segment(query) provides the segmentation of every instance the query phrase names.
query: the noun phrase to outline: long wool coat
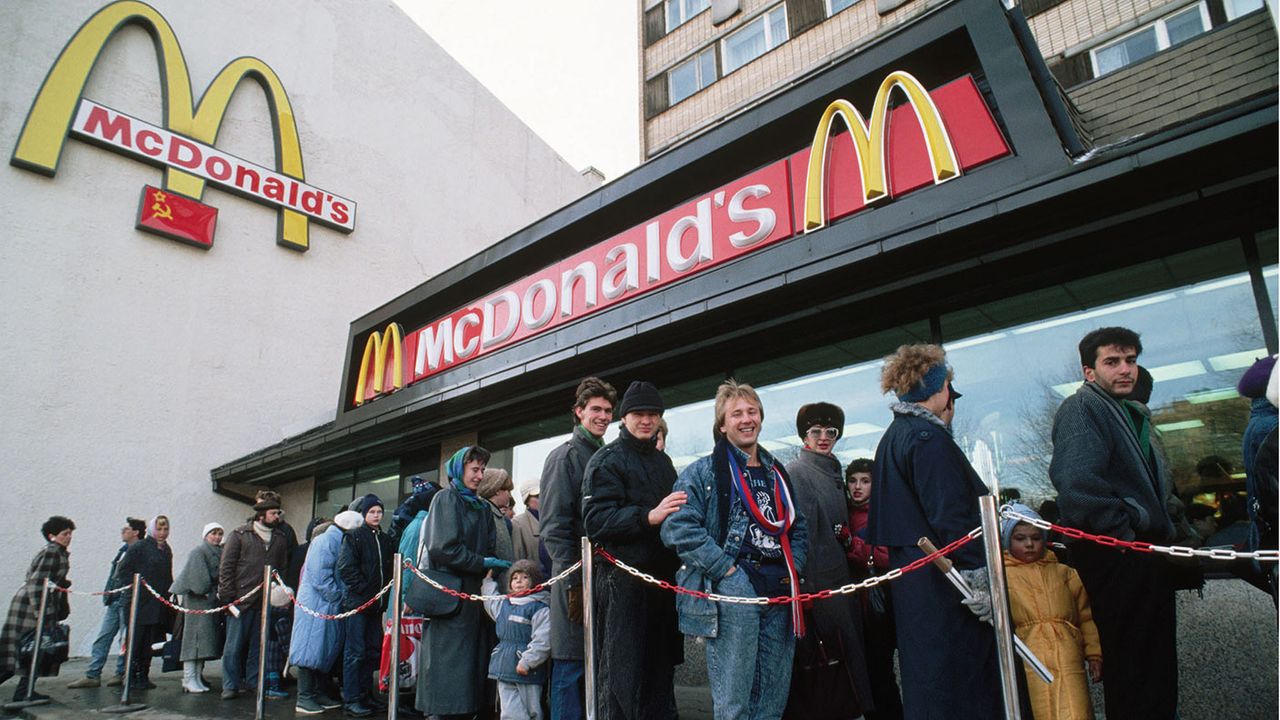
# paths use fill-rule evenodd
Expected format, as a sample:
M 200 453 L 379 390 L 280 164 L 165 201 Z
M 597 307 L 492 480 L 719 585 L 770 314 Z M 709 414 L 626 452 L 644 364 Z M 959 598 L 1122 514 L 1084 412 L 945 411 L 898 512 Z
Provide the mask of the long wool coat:
M 300 576 L 297 592 L 298 603 L 322 614 L 335 614 L 339 612 L 345 588 L 337 572 L 338 559 L 343 540 L 343 530 L 336 525 L 331 525 L 325 532 L 311 542 Z M 294 614 L 289 654 L 291 665 L 327 672 L 332 669 L 342 647 L 344 623 L 316 618 L 298 609 Z
M 30 564 L 24 583 L 13 596 L 3 628 L 0 632 L 0 678 L 6 678 L 13 674 L 25 674 L 25 669 L 17 667 L 17 657 L 18 643 L 24 634 L 34 630 L 38 621 L 41 592 L 45 581 L 50 580 L 63 587 L 67 587 L 66 578 L 70 570 L 68 550 L 57 543 L 50 542 L 37 553 Z M 46 606 L 46 624 L 65 618 L 69 613 L 69 605 L 65 593 L 50 591 Z
M 1004 559 L 1011 604 L 1011 615 L 1015 632 L 1045 664 L 1055 676 L 1055 683 L 1047 684 L 1032 672 L 1027 672 L 1028 689 L 1036 720 L 1094 720 L 1084 666 L 1086 658 L 1101 658 L 1101 644 L 1086 591 L 1075 570 L 1059 563 L 1053 552 L 1048 551 L 1040 561 L 1024 564 L 1005 551 Z
M 540 514 L 541 540 L 551 559 L 553 575 L 560 573 L 581 559 L 580 541 L 583 534 L 581 508 L 581 489 L 585 466 L 601 445 L 579 424 L 565 443 L 551 451 L 545 460 L 540 482 L 542 496 Z M 583 660 L 585 647 L 582 624 L 568 619 L 567 587 L 581 585 L 581 573 L 574 573 L 551 589 L 551 624 L 552 658 L 560 660 Z
M 482 621 L 482 610 L 476 602 L 461 601 L 459 613 L 450 618 L 434 618 L 427 623 L 420 658 L 415 706 L 421 713 L 435 715 L 466 715 L 476 712 L 481 704 L 490 650 L 489 629 Z M 473 507 L 454 487 L 450 486 L 435 495 L 426 519 L 426 556 L 429 567 L 451 573 L 461 578 L 463 592 L 478 594 L 485 573 L 484 558 L 493 554 L 495 543 L 495 527 L 487 507 Z
M 218 606 L 216 595 L 218 569 L 222 547 L 201 540 L 200 545 L 190 553 L 183 568 L 170 588 L 170 592 L 181 597 L 184 606 L 193 609 L 210 609 Z M 187 614 L 183 618 L 180 660 L 185 661 L 209 660 L 220 656 L 218 618 L 212 614 L 197 615 Z
M 785 467 L 793 485 L 797 507 L 808 523 L 808 550 L 806 571 L 801 587 L 804 593 L 838 588 L 853 581 L 845 549 L 837 538 L 834 526 L 848 523 L 848 505 L 845 498 L 842 468 L 838 459 L 833 456 L 804 449 L 797 458 Z M 856 716 L 874 708 L 865 662 L 862 618 L 858 598 L 853 595 L 839 595 L 813 604 L 810 616 L 813 628 L 823 642 L 828 653 L 838 654 L 845 663 L 851 681 L 861 706 L 833 709 L 833 718 L 846 718 Z M 814 702 L 805 705 L 810 709 L 821 704 Z

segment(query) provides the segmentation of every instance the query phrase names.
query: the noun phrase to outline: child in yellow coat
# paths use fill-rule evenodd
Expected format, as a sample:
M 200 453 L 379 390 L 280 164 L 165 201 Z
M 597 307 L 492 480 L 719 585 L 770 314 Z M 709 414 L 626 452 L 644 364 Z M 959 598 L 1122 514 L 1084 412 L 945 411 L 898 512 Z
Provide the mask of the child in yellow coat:
M 1075 570 L 1059 563 L 1053 552 L 1047 549 L 1043 531 L 1032 525 L 1007 519 L 1002 524 L 1006 572 L 1014 631 L 1053 673 L 1056 681 L 1047 684 L 1028 668 L 1027 683 L 1035 720 L 1094 720 L 1085 673 L 1096 683 L 1102 679 L 1102 660 L 1099 636 L 1085 589 Z M 1014 508 L 1023 515 L 1040 518 L 1031 508 L 1015 503 Z

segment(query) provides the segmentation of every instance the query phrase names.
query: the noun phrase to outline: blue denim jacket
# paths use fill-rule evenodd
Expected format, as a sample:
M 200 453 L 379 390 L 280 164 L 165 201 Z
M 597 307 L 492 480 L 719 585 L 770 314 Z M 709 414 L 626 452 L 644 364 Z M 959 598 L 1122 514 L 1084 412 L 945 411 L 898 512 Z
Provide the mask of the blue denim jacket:
M 721 441 L 711 455 L 699 459 L 681 471 L 673 490 L 687 493 L 687 503 L 663 522 L 660 532 L 664 544 L 676 552 L 683 563 L 675 577 L 677 584 L 688 589 L 713 593 L 713 584 L 722 579 L 734 565 L 748 528 L 747 512 L 728 484 L 729 474 L 721 447 L 728 447 L 742 467 L 747 464 L 747 455 L 729 443 Z M 711 601 L 679 593 L 676 598 L 680 629 L 683 634 L 716 638 L 718 631 L 718 606 Z M 790 531 L 791 546 L 798 574 L 803 574 L 808 546 L 806 521 L 797 509 L 797 519 Z M 761 446 L 757 451 L 761 464 L 772 473 L 776 460 Z M 716 464 L 722 464 L 721 481 L 717 482 Z M 780 464 L 778 469 L 791 489 L 790 481 Z

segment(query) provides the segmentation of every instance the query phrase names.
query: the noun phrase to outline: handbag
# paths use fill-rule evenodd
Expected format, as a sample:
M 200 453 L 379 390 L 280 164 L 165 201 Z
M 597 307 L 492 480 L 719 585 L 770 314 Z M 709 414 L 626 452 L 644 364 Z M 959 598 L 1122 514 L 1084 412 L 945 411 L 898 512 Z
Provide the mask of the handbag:
M 831 718 L 845 718 L 861 714 L 861 703 L 847 663 L 839 632 L 835 632 L 824 638 L 825 630 L 812 620 L 812 612 L 806 612 L 806 635 L 796 641 L 790 691 L 784 717 L 816 720 Z
M 180 633 L 174 635 L 163 645 L 161 672 L 172 672 L 182 669 L 181 653 L 182 641 L 182 634 Z
M 405 604 L 426 618 L 448 618 L 458 614 L 461 609 L 461 602 L 459 598 L 438 590 L 416 576 L 408 586 L 405 593 Z M 420 572 L 446 588 L 461 592 L 462 579 L 454 574 L 425 566 Z M 420 533 L 416 561 L 420 565 L 426 533 L 424 527 Z
M 885 583 L 880 583 L 869 588 L 866 595 L 866 610 L 871 621 L 883 621 L 891 619 L 892 607 L 888 589 Z M 868 578 L 877 576 L 874 565 L 874 551 L 867 561 Z
M 69 626 L 65 623 L 50 623 L 43 628 L 39 649 L 37 677 L 57 676 L 60 665 L 69 658 Z M 19 666 L 24 670 L 30 667 L 31 660 L 35 647 L 35 629 L 25 632 L 18 644 L 18 656 Z

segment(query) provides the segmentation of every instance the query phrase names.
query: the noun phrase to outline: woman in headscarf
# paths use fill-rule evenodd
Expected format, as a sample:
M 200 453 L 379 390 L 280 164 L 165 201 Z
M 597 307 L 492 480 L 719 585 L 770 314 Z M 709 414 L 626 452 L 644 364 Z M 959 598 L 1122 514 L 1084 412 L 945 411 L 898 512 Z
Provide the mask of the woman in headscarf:
M 39 605 L 43 587 L 48 580 L 64 590 L 72 585 L 67 576 L 69 572 L 69 547 L 75 527 L 74 521 L 62 516 L 52 516 L 41 526 L 41 535 L 47 543 L 34 557 L 29 567 L 24 584 L 13 596 L 3 628 L 0 632 L 0 684 L 17 673 L 18 681 L 13 702 L 48 698 L 34 691 L 28 696 L 28 667 L 18 667 L 18 646 L 22 636 L 35 630 L 39 617 Z M 45 624 L 60 621 L 69 615 L 68 595 L 58 592 L 50 592 L 46 601 Z
M 144 582 L 160 596 L 167 596 L 173 583 L 172 566 L 172 552 L 167 543 L 169 520 L 163 515 L 153 518 L 149 526 L 148 536 L 131 545 L 117 566 L 114 582 L 115 586 L 131 585 L 135 573 L 140 574 Z M 153 643 L 161 641 L 172 624 L 171 612 L 144 588 L 139 591 L 133 641 L 133 665 L 129 670 L 131 687 L 139 689 L 152 689 L 156 686 L 149 679 Z M 122 594 L 122 601 L 128 606 L 131 590 Z
M 169 590 L 180 597 L 183 605 L 191 609 L 209 609 L 217 607 L 216 589 L 224 528 L 218 523 L 212 522 L 204 525 L 203 540 L 189 555 L 183 568 Z M 217 619 L 213 614 L 184 616 L 180 657 L 183 663 L 183 692 L 202 693 L 209 691 L 202 678 L 204 662 L 221 656 Z
M 494 557 L 495 527 L 486 502 L 476 494 L 491 454 L 482 447 L 463 447 L 452 456 L 447 465 L 449 484 L 433 498 L 424 529 L 427 567 L 452 574 L 461 579 L 461 592 L 479 594 L 484 574 L 491 569 L 506 570 L 511 563 Z M 417 679 L 416 708 L 422 713 L 447 718 L 451 716 L 469 717 L 478 710 L 486 677 L 490 645 L 485 644 L 487 629 L 481 621 L 481 610 L 475 603 L 463 601 L 455 616 L 434 618 L 427 623 Z

